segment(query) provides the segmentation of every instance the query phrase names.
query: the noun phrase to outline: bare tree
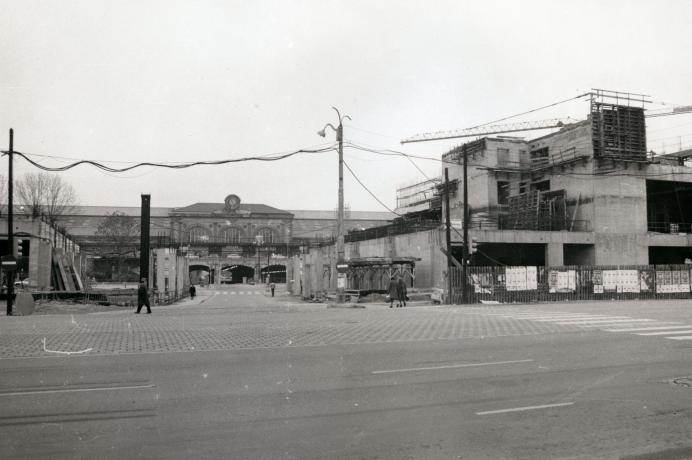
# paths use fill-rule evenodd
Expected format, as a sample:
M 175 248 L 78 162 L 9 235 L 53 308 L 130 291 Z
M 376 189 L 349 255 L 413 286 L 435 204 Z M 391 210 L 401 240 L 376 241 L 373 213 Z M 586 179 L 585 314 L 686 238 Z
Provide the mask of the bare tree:
M 19 203 L 27 207 L 31 214 L 35 218 L 45 216 L 54 227 L 60 216 L 73 212 L 73 208 L 76 203 L 76 194 L 72 186 L 57 175 L 40 172 L 41 173 L 27 173 L 20 179 L 16 185 L 17 196 Z
M 110 250 L 107 254 L 117 258 L 118 264 L 118 276 L 122 275 L 122 261 L 129 255 L 135 253 L 138 243 L 137 237 L 140 235 L 140 227 L 139 222 L 136 218 L 124 214 L 118 211 L 114 211 L 106 216 L 98 225 L 96 231 L 96 235 L 103 237 Z
M 6 179 L 4 175 L 0 174 L 0 212 L 2 212 L 1 209 L 7 205 L 7 184 Z

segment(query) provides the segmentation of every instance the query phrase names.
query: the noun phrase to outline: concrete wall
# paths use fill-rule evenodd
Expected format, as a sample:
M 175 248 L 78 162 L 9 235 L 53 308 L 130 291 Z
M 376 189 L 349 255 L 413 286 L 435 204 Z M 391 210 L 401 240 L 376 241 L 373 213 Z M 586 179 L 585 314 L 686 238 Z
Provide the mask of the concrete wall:
M 179 296 L 187 293 L 190 284 L 189 277 L 189 267 L 187 258 L 177 254 L 175 249 L 163 248 L 152 250 L 152 259 L 150 263 L 151 270 L 149 284 L 150 288 L 156 286 L 157 291 L 164 294 L 175 294 Z
M 28 273 L 22 275 L 29 278 L 29 288 L 39 290 L 50 290 L 52 285 L 51 273 L 54 248 L 59 248 L 62 254 L 66 255 L 68 261 L 74 261 L 74 269 L 81 277 L 81 261 L 78 247 L 69 239 L 58 233 L 58 239 L 53 238 L 54 230 L 44 222 L 21 214 L 14 217 L 14 236 L 15 242 L 19 239 L 30 241 L 30 246 L 28 260 Z M 7 239 L 7 221 L 6 217 L 0 220 L 0 233 L 3 234 L 3 239 Z M 53 246 L 54 239 L 57 245 Z
M 345 243 L 345 255 L 347 260 L 356 257 L 412 257 L 422 259 L 415 262 L 415 274 L 414 287 L 421 289 L 428 289 L 434 287 L 443 287 L 446 267 L 446 256 L 439 250 L 444 241 L 443 234 L 440 229 L 357 242 Z M 287 275 L 289 279 L 289 288 L 294 294 L 298 294 L 302 285 L 303 297 L 309 297 L 316 292 L 336 289 L 336 255 L 334 246 L 311 248 L 309 253 L 293 258 L 287 269 Z M 291 284 L 290 279 L 295 280 Z

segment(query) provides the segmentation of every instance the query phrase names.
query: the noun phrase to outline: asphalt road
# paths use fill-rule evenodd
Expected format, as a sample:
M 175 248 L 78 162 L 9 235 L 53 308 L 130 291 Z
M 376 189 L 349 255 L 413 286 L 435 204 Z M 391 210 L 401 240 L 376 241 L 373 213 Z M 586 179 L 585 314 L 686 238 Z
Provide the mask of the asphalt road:
M 417 307 L 391 310 L 380 304 L 363 309 L 329 309 L 321 305 L 298 305 L 280 293 L 273 299 L 260 287 L 228 286 L 214 290 L 200 290 L 199 304 L 155 308 L 153 315 L 134 315 L 129 311 L 93 315 L 4 318 L 0 323 L 0 349 L 6 357 L 0 360 L 0 458 L 149 458 L 320 459 L 692 458 L 692 373 L 691 340 L 670 339 L 686 336 L 689 302 L 575 304 L 493 307 Z M 53 346 L 36 352 L 28 346 L 43 337 Z M 223 341 L 224 333 L 244 337 L 243 341 Z M 92 350 L 85 353 L 87 340 L 92 340 Z

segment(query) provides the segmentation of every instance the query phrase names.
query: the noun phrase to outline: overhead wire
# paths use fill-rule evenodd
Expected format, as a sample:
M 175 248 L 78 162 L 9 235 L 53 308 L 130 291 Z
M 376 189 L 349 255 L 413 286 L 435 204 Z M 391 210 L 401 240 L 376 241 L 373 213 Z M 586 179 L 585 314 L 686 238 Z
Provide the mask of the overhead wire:
M 144 162 L 138 163 L 122 168 L 115 168 L 96 161 L 82 159 L 66 165 L 58 167 L 48 167 L 30 158 L 28 154 L 17 151 L 13 151 L 13 155 L 19 156 L 35 167 L 42 170 L 52 172 L 63 172 L 81 165 L 90 165 L 107 172 L 116 173 L 120 173 L 130 171 L 134 169 L 146 166 L 171 169 L 184 169 L 199 166 L 215 166 L 233 163 L 252 161 L 268 162 L 282 160 L 299 154 L 310 153 L 323 153 L 335 150 L 335 143 L 329 147 L 314 149 L 301 149 L 286 153 L 280 154 L 273 154 L 262 156 L 253 156 L 220 160 L 204 161 L 199 161 L 183 163 L 162 163 Z M 9 154 L 9 151 L 2 151 L 3 154 Z
M 362 182 L 344 160 L 343 163 L 354 178 L 377 202 L 390 212 L 400 217 L 404 217 L 402 215 L 396 212 L 383 203 L 366 185 Z
M 559 105 L 568 102 L 579 99 L 583 97 L 591 95 L 591 93 L 587 92 L 571 98 L 563 100 L 547 105 L 533 109 L 517 114 L 498 119 L 474 126 L 467 129 L 472 129 L 490 125 L 499 122 L 504 121 L 521 116 L 536 112 L 541 110 Z

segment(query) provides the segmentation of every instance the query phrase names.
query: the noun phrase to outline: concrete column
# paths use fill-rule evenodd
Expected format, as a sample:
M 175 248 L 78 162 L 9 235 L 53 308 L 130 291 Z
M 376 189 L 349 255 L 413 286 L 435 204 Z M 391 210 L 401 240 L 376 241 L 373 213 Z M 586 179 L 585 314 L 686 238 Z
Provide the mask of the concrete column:
M 563 243 L 547 243 L 545 247 L 545 265 L 551 267 L 564 266 L 564 260 Z

